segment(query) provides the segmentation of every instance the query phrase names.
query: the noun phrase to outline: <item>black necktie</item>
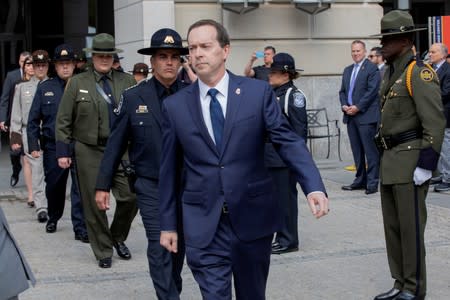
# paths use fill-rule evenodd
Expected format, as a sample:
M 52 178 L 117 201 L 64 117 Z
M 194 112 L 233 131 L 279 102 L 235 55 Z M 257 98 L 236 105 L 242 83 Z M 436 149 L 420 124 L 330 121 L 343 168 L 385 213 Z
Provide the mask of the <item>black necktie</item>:
M 217 93 L 218 95 L 218 90 L 214 88 L 213 88 L 208 91 L 208 93 L 211 97 L 210 106 L 210 113 L 213 132 L 217 148 L 220 149 L 222 140 L 222 137 L 224 125 L 224 117 L 223 112 L 221 106 L 216 97 Z
M 113 97 L 111 86 L 109 85 L 108 78 L 105 74 L 101 79 L 103 82 L 102 87 L 103 85 L 103 89 L 106 95 L 109 99 L 108 108 L 109 122 L 109 126 L 111 129 L 115 119 L 115 113 L 114 115 L 113 111 L 115 107 L 115 103 L 114 96 Z

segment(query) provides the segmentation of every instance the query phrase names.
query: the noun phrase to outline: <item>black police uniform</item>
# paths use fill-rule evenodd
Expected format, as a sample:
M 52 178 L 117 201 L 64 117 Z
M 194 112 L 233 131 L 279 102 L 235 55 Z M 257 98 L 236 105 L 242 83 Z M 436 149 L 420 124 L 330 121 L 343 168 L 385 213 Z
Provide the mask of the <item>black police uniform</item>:
M 64 211 L 66 186 L 70 169 L 63 169 L 59 167 L 56 155 L 55 128 L 55 122 L 59 104 L 63 94 L 66 82 L 58 77 L 55 77 L 42 82 L 38 85 L 29 114 L 27 129 L 29 152 L 38 151 L 43 150 L 43 157 L 44 171 L 46 186 L 46 195 L 48 202 L 48 223 L 57 223 L 62 216 Z M 75 169 L 75 160 L 73 156 L 70 170 L 72 182 L 71 191 L 71 214 L 73 227 L 76 237 L 85 237 L 87 233 Z
M 283 228 L 276 233 L 275 242 L 284 248 L 293 249 L 298 248 L 299 241 L 298 238 L 298 210 L 297 199 L 298 195 L 297 191 L 295 175 L 290 172 L 288 168 L 281 159 L 271 143 L 266 143 L 265 148 L 265 165 L 268 167 L 274 181 L 280 201 L 280 206 L 283 210 Z M 292 81 L 290 81 L 274 89 L 276 95 L 284 115 L 288 120 L 294 131 L 303 138 L 306 144 L 307 133 L 306 98 L 302 91 L 298 90 L 295 86 Z M 285 101 L 286 93 L 291 88 L 288 99 L 287 111 L 286 108 Z
M 162 143 L 161 122 L 162 115 L 161 106 L 163 99 L 187 85 L 177 79 L 168 90 L 154 77 L 124 91 L 122 100 L 122 108 L 113 125 L 100 167 L 97 179 L 96 190 L 110 191 L 113 176 L 127 148 L 129 152 L 130 163 L 134 167 L 136 178 L 134 185 L 138 205 L 145 229 L 148 241 L 147 253 L 152 281 L 159 299 L 178 299 L 178 294 L 181 290 L 181 273 L 184 257 L 184 241 L 183 236 L 179 234 L 178 245 L 178 253 L 172 255 L 160 245 L 159 206 L 158 181 Z M 182 232 L 180 227 L 178 233 Z

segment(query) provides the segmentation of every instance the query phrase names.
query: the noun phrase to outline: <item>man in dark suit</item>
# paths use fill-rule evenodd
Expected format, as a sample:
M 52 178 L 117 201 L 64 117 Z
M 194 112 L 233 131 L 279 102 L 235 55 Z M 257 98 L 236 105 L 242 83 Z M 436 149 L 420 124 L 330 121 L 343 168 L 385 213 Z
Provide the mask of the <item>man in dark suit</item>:
M 281 157 L 296 174 L 314 216 L 318 218 L 328 213 L 328 201 L 320 175 L 302 138 L 295 134 L 283 116 L 273 90 L 267 82 L 237 76 L 225 70 L 225 62 L 230 52 L 230 43 L 228 34 L 222 25 L 212 20 L 201 20 L 190 26 L 187 36 L 191 61 L 198 77 L 198 81 L 163 101 L 162 120 L 163 144 L 159 186 L 160 192 L 161 244 L 172 252 L 178 252 L 177 215 L 177 189 L 180 173 L 183 169 L 183 194 L 181 200 L 187 262 L 199 286 L 204 299 L 231 299 L 231 278 L 234 277 L 235 294 L 237 299 L 265 299 L 265 290 L 270 261 L 272 236 L 280 227 L 280 210 L 278 201 L 274 195 L 274 186 L 269 173 L 264 164 L 264 147 L 266 139 L 271 140 Z
M 22 71 L 24 63 L 26 58 L 31 56 L 30 52 L 25 51 L 20 54 L 19 59 L 19 68 L 13 70 L 7 73 L 3 86 L 2 93 L 0 97 L 0 130 L 6 132 L 8 131 L 10 121 L 10 117 L 12 105 L 12 100 L 14 95 L 15 87 L 17 83 L 21 82 L 23 75 Z M 10 179 L 10 184 L 13 188 L 17 184 L 19 177 L 20 172 L 22 168 L 20 160 L 21 160 L 21 156 L 20 152 L 10 151 L 10 158 L 13 172 Z
M 344 70 L 341 87 L 339 95 L 342 110 L 344 114 L 343 121 L 346 124 L 354 160 L 356 167 L 356 175 L 353 183 L 342 187 L 343 190 L 352 190 L 365 189 L 366 195 L 378 192 L 379 174 L 379 154 L 373 139 L 376 133 L 377 125 L 380 119 L 380 112 L 378 92 L 381 80 L 377 66 L 365 59 L 366 51 L 365 43 L 359 40 L 354 40 L 351 45 L 351 53 L 354 64 L 347 66 Z
M 441 43 L 435 43 L 430 47 L 429 52 L 430 61 L 439 78 L 442 102 L 444 107 L 444 112 L 447 122 L 438 165 L 439 176 L 432 178 L 431 182 L 435 184 L 434 191 L 441 192 L 450 191 L 450 64 L 445 60 L 448 54 L 448 50 L 447 46 Z
M 129 148 L 130 161 L 136 178 L 130 177 L 131 188 L 135 190 L 137 198 L 137 203 L 146 232 L 148 243 L 147 254 L 151 276 L 158 299 L 179 299 L 182 285 L 181 280 L 181 274 L 184 258 L 184 251 L 182 246 L 179 252 L 172 254 L 160 245 L 158 181 L 162 143 L 161 130 L 161 102 L 167 97 L 185 86 L 177 77 L 178 71 L 181 66 L 181 55 L 187 54 L 188 50 L 182 46 L 182 40 L 178 33 L 172 29 L 164 28 L 154 33 L 151 39 L 151 47 L 138 50 L 138 54 L 153 55 L 150 60 L 153 72 L 153 78 L 141 81 L 135 86 L 126 90 L 123 94 L 121 110 L 113 126 L 98 173 L 96 188 L 96 201 L 101 210 L 109 209 L 109 192 L 111 188 L 115 171 L 118 167 L 124 153 Z

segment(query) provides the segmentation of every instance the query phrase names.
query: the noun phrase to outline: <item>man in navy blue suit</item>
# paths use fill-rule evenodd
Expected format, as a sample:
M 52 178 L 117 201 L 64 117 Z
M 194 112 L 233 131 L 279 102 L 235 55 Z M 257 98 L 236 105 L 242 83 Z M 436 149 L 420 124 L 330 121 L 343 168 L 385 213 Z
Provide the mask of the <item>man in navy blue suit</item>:
M 162 122 L 163 142 L 159 184 L 160 194 L 161 244 L 171 252 L 178 252 L 177 215 L 177 187 L 181 171 L 184 177 L 181 202 L 187 261 L 199 286 L 204 299 L 231 299 L 231 278 L 234 278 L 235 294 L 237 299 L 265 299 L 265 290 L 270 261 L 272 235 L 280 228 L 280 212 L 278 200 L 274 196 L 274 187 L 270 175 L 264 165 L 264 147 L 266 139 L 270 139 L 281 157 L 294 172 L 304 192 L 313 215 L 318 218 L 328 213 L 328 201 L 322 179 L 302 138 L 295 134 L 283 116 L 272 89 L 267 82 L 237 76 L 225 70 L 225 62 L 230 52 L 230 43 L 228 34 L 222 25 L 212 20 L 201 20 L 190 26 L 187 37 L 190 57 L 198 78 L 196 82 L 168 98 L 162 104 Z
M 372 194 L 378 192 L 379 174 L 379 154 L 373 139 L 376 134 L 377 126 L 380 119 L 380 108 L 378 92 L 381 79 L 377 66 L 366 59 L 365 60 L 366 48 L 364 41 L 356 40 L 351 43 L 351 53 L 354 63 L 348 66 L 344 70 L 341 88 L 339 92 L 339 96 L 341 104 L 341 108 L 344 114 L 343 121 L 346 124 L 354 160 L 356 167 L 356 175 L 353 183 L 342 187 L 343 190 L 352 190 L 365 189 L 365 194 Z

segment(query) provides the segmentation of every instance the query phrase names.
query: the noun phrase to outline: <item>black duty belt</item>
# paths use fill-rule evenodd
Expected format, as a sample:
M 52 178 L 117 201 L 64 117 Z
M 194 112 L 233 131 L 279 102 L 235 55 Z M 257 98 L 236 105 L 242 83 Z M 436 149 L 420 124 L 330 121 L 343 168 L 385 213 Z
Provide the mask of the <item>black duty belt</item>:
M 380 150 L 387 150 L 391 149 L 400 144 L 410 141 L 422 138 L 422 131 L 416 130 L 410 130 L 398 134 L 386 136 L 381 136 L 379 133 L 375 138 L 375 142 L 377 146 Z
M 108 139 L 109 138 L 98 138 L 97 143 L 98 146 L 106 146 Z

